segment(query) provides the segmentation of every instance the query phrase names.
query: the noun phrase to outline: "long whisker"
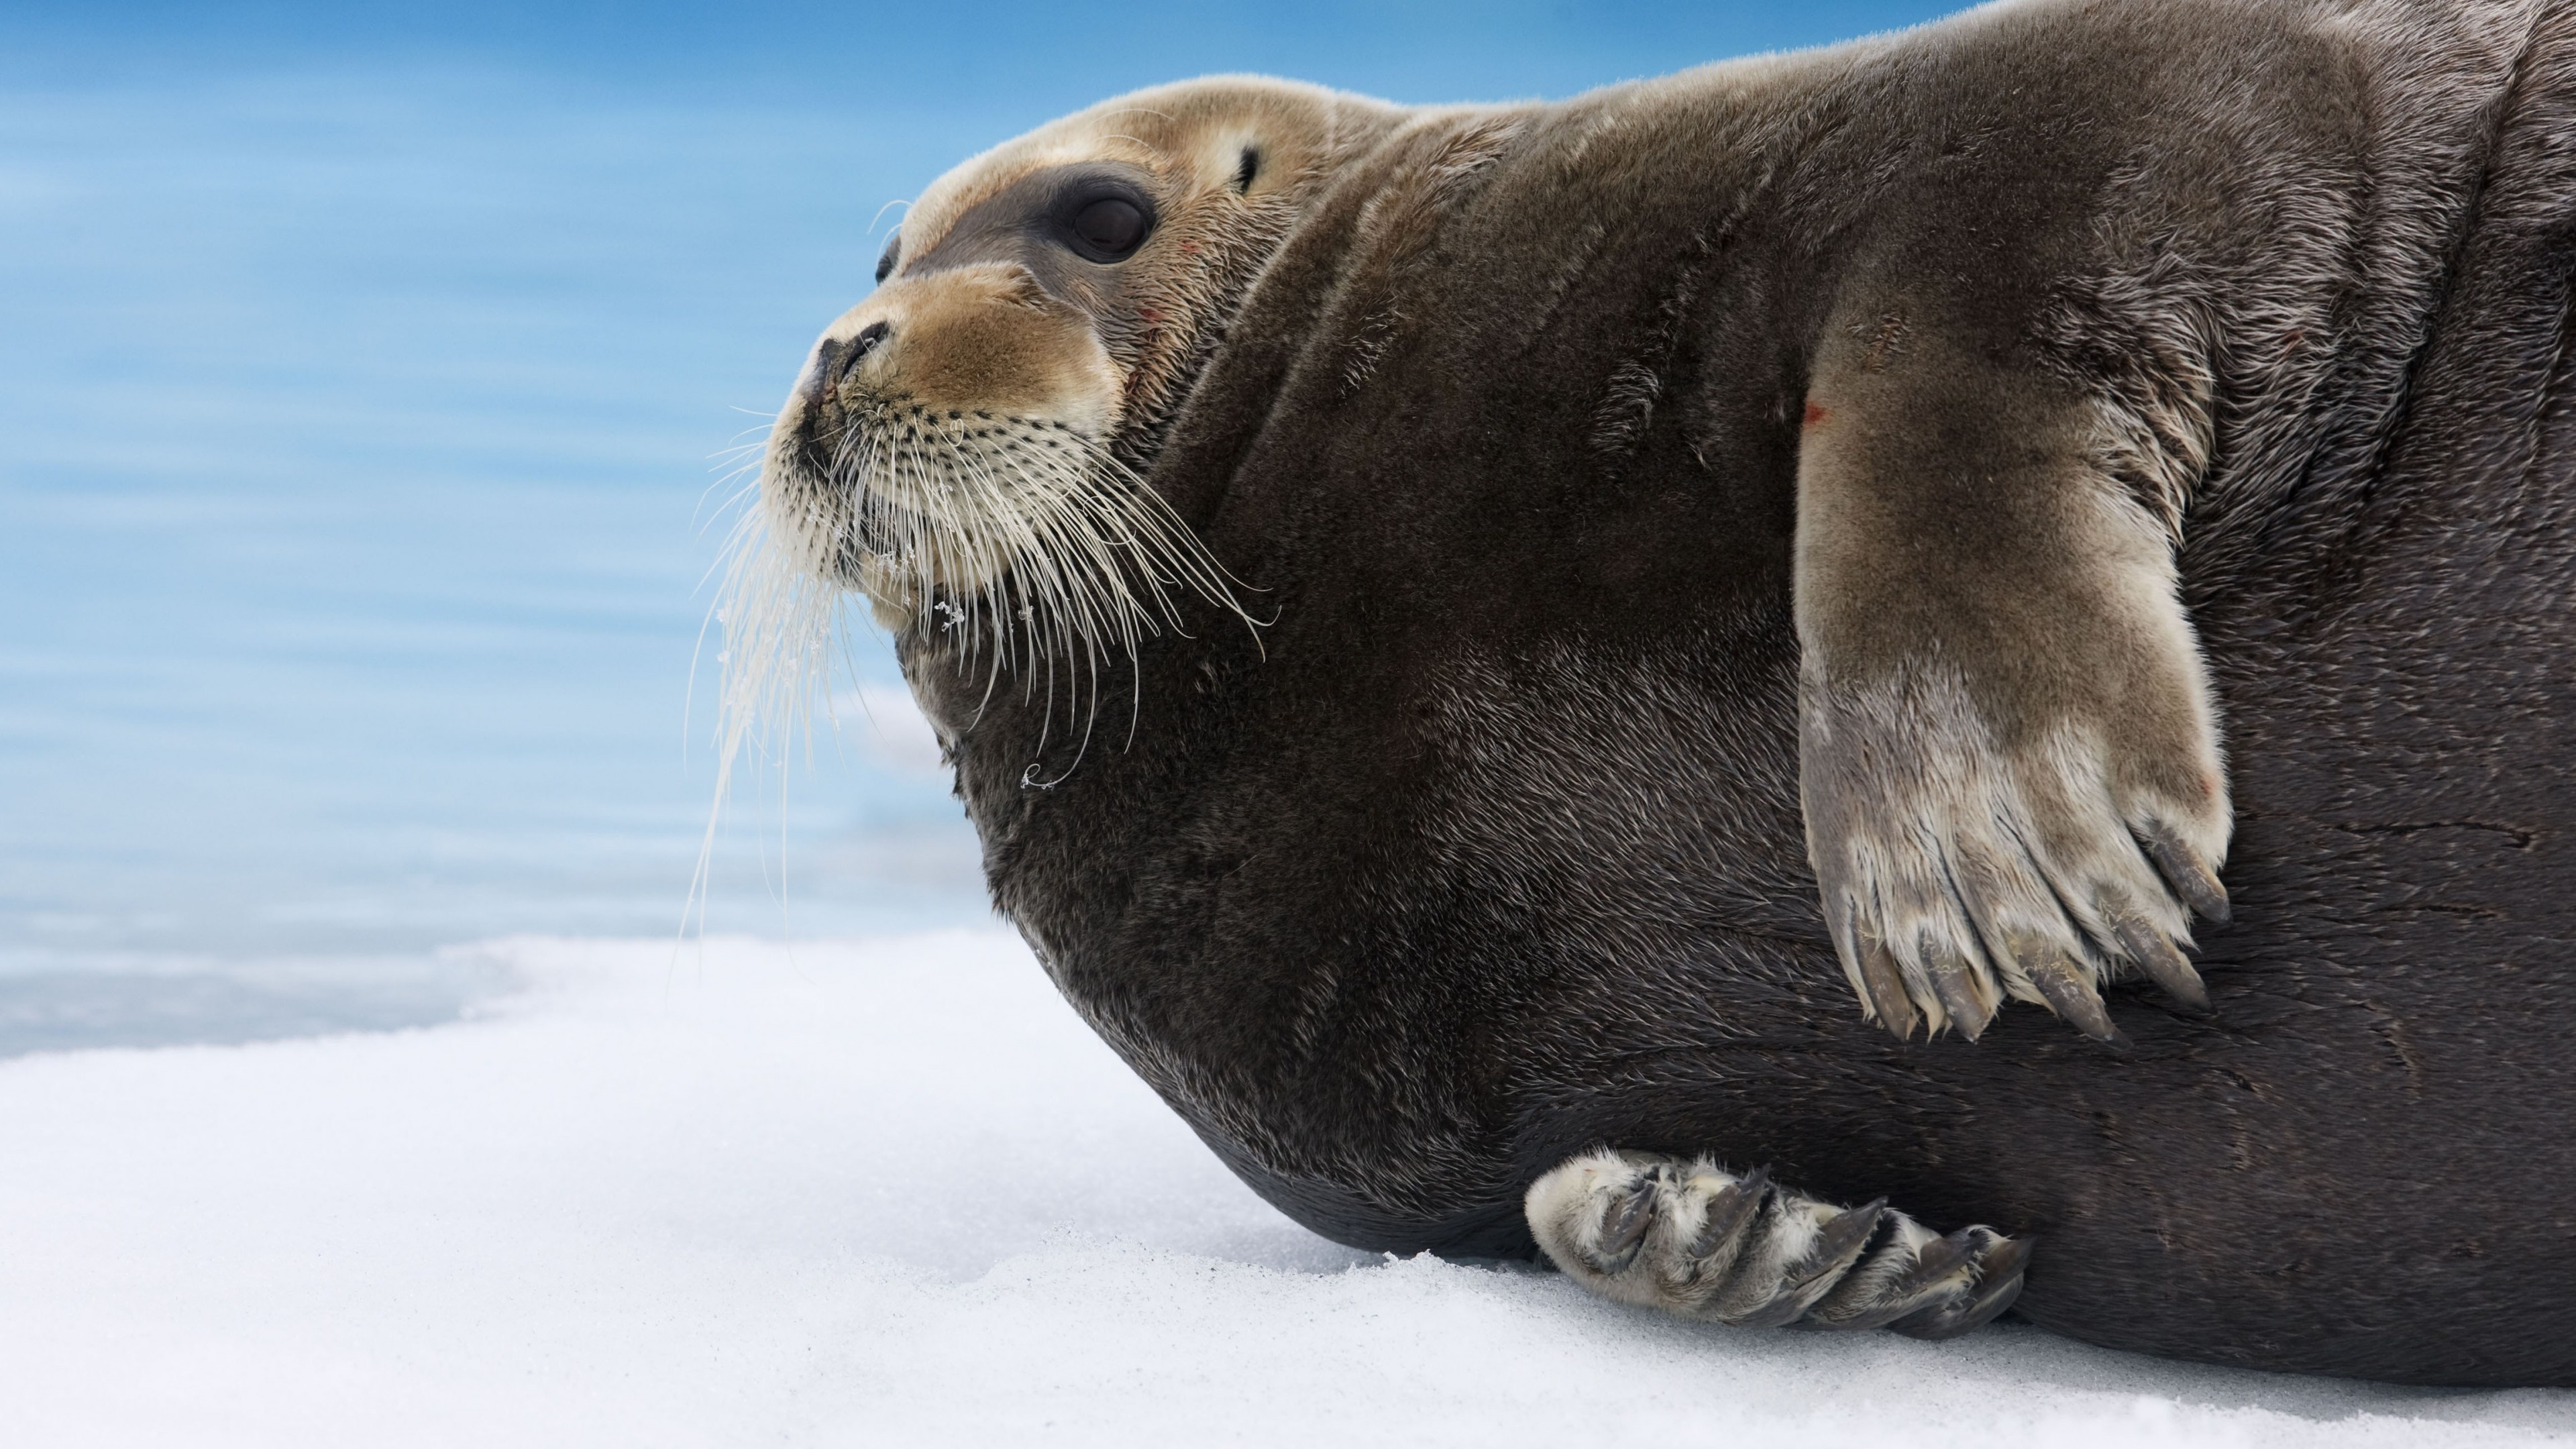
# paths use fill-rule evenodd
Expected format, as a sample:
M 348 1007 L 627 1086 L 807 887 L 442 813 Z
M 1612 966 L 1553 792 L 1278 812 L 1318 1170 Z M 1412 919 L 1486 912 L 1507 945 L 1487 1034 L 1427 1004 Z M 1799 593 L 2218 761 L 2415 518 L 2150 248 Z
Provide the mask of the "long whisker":
M 1061 422 L 1012 417 L 946 420 L 898 397 L 852 407 L 826 436 L 772 437 L 742 493 L 723 554 L 721 599 L 709 624 L 720 628 L 717 811 L 745 754 L 781 760 L 798 739 L 810 750 L 814 705 L 827 697 L 834 658 L 847 659 L 845 600 L 856 590 L 942 645 L 961 678 L 984 675 L 978 720 L 1007 674 L 1040 712 L 1036 757 L 1045 758 L 1060 700 L 1066 726 L 1078 734 L 1071 762 L 1042 779 L 1033 762 L 1023 780 L 1041 788 L 1062 782 L 1087 754 L 1097 721 L 1103 672 L 1123 662 L 1131 673 L 1129 745 L 1142 713 L 1140 654 L 1150 638 L 1187 634 L 1185 600 L 1195 597 L 1238 619 L 1258 638 L 1259 625 L 1237 598 L 1243 588 L 1161 496 L 1100 440 Z M 711 812 L 689 901 L 702 920 L 718 820 Z

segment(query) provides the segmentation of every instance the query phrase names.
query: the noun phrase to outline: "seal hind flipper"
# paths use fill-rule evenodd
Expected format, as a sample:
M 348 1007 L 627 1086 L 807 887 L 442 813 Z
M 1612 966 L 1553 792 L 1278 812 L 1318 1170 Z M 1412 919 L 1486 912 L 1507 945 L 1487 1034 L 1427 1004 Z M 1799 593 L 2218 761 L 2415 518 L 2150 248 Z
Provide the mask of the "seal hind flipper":
M 1931 1342 L 1957 1337 L 1993 1319 L 2010 1306 L 2022 1290 L 2024 1269 L 2036 1243 L 2035 1238 L 2000 1239 L 1979 1263 L 1979 1279 L 1972 1292 L 1927 1305 L 1888 1325 L 1895 1332 Z
M 1527 1192 L 1525 1210 L 1532 1233 L 1550 1260 L 1588 1289 L 1615 1300 L 1740 1327 L 1880 1328 L 1928 1338 L 1952 1337 L 1995 1317 L 2017 1296 L 2031 1244 L 1979 1225 L 1941 1236 L 1880 1200 L 1856 1209 L 1840 1209 L 1773 1182 L 1762 1169 L 1735 1175 L 1710 1160 L 1604 1149 L 1573 1158 L 1541 1177 Z
M 1974 1039 L 2008 995 L 2044 1005 L 2090 1037 L 2120 1042 L 2099 990 L 2115 974 L 2144 974 L 2186 1004 L 2205 1008 L 2208 996 L 2185 957 L 2191 913 L 2224 919 L 2223 862 L 2232 822 L 2206 665 L 2176 590 L 2175 521 L 2206 456 L 2205 439 L 2138 463 L 2115 406 L 2032 361 L 2009 309 L 1943 305 L 1864 277 L 1818 352 L 1798 459 L 1794 613 L 1801 646 L 1800 783 L 1810 851 L 1836 947 L 1866 1013 L 1903 1037 L 1920 1017 Z M 1907 317 L 1902 347 L 1863 346 L 1900 313 Z

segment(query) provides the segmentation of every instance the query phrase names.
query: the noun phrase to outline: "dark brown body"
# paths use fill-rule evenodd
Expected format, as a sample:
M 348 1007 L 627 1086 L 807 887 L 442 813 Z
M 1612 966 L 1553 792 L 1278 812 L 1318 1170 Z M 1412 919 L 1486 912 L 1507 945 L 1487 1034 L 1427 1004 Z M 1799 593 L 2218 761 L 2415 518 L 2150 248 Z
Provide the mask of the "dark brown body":
M 1759 67 L 1698 86 L 1455 118 L 1399 135 L 1341 175 L 1257 284 L 1150 476 L 1277 621 L 1255 640 L 1216 621 L 1147 650 L 1131 744 L 1124 689 L 1108 688 L 1087 756 L 1058 784 L 1074 746 L 1038 743 L 1039 708 L 959 674 L 918 635 L 901 641 L 916 689 L 949 730 L 996 894 L 1074 1003 L 1252 1185 L 1316 1231 L 1373 1249 L 1526 1252 L 1519 1194 L 1534 1176 L 1590 1145 L 1717 1155 L 1830 1199 L 1887 1198 L 1936 1228 L 1978 1222 L 2044 1238 L 2018 1311 L 2073 1336 L 2146 1351 L 2285 1369 L 2452 1383 L 2576 1383 L 2576 812 L 2565 670 L 2576 640 L 2576 440 L 2567 346 L 2576 273 L 2576 18 L 2566 6 L 2055 5 Z M 1800 822 L 1791 552 L 1806 370 L 1834 304 L 1890 256 L 1948 284 L 1987 345 L 2109 388 L 2158 362 L 2170 318 L 2206 315 L 2219 394 L 2217 452 L 2188 510 L 2181 570 L 2225 722 L 2238 832 L 2226 873 L 2236 922 L 2200 935 L 2212 1020 L 2122 986 L 2110 1004 L 2133 1049 L 2098 1046 L 2027 1004 L 2008 1008 L 1981 1039 L 1900 1043 L 1862 1020 L 1823 930 Z M 2473 10 L 2500 54 L 2417 53 L 2444 16 Z M 2333 37 L 2319 14 L 2436 18 Z

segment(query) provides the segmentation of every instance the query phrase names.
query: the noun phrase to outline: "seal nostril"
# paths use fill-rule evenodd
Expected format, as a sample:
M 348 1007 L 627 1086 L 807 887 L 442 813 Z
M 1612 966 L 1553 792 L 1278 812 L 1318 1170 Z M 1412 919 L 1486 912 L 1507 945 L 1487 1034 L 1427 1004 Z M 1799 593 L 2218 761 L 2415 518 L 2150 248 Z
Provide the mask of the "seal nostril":
M 818 403 L 853 374 L 860 362 L 890 336 L 890 325 L 881 321 L 871 324 L 846 341 L 827 338 L 818 344 L 805 390 L 809 404 Z
M 840 360 L 840 375 L 847 376 L 871 352 L 884 342 L 890 335 L 890 325 L 880 320 L 871 324 L 859 332 L 848 344 L 846 353 Z

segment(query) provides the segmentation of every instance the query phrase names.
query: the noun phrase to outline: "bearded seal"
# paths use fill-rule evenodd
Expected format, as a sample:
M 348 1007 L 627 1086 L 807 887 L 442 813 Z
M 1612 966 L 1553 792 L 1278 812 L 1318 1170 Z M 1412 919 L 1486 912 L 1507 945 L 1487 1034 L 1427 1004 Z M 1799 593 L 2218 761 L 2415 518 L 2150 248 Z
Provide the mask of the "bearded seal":
M 1079 1012 L 1255 1190 L 1319 1233 L 1377 1250 L 1544 1254 L 1597 1292 L 1722 1322 L 1960 1331 L 2004 1309 L 2096 1343 L 2267 1368 L 2453 1384 L 2576 1384 L 2574 884 L 2565 666 L 2575 626 L 2576 7 L 2539 0 L 2029 0 L 1831 49 L 1735 61 L 1546 104 L 1415 109 L 1243 77 L 1147 90 L 1043 128 L 951 171 L 904 217 L 873 294 L 823 333 L 771 435 L 732 614 L 737 718 L 808 678 L 843 593 L 869 598 L 942 741 L 1002 909 Z

